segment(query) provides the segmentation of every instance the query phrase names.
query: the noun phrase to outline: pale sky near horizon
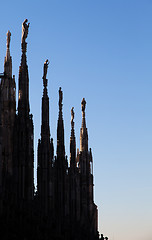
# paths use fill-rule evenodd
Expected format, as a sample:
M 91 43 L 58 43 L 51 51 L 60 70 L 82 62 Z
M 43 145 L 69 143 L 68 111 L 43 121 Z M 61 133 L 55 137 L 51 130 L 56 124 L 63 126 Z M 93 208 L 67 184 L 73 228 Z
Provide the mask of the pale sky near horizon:
M 21 53 L 21 24 L 26 17 L 30 23 L 27 51 L 27 61 L 29 70 L 30 88 L 30 108 L 34 117 L 35 149 L 35 170 L 36 166 L 37 143 L 40 136 L 43 63 L 47 58 L 51 61 L 48 70 L 50 106 L 50 121 L 51 137 L 53 137 L 56 151 L 56 130 L 58 114 L 58 90 L 61 85 L 63 92 L 63 113 L 65 129 L 65 137 L 66 153 L 69 157 L 70 125 L 70 110 L 73 105 L 75 109 L 75 130 L 78 149 L 81 123 L 81 101 L 84 96 L 87 102 L 86 116 L 89 138 L 89 145 L 92 149 L 94 161 L 95 202 L 98 206 L 99 222 L 99 231 L 112 240 L 152 240 L 152 0 L 45 0 L 28 0 L 24 2 L 17 0 L 12 1 L 8 0 L 0 2 L 0 72 L 3 72 L 3 66 L 6 49 L 6 33 L 9 29 L 12 33 L 11 40 L 11 51 L 13 66 L 13 74 L 15 74 L 17 85 Z

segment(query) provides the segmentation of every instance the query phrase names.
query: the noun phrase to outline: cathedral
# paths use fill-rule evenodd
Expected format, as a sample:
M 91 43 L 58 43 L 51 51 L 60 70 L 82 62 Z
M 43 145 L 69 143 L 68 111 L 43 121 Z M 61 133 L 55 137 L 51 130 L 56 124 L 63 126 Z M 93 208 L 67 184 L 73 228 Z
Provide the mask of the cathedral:
M 29 93 L 29 78 L 27 60 L 26 54 L 27 50 L 27 40 L 29 25 L 27 18 L 22 24 L 22 29 L 21 50 L 22 50 L 18 81 L 18 103 L 16 103 L 16 86 L 15 77 L 12 73 L 12 58 L 10 52 L 10 46 L 11 34 L 9 30 L 7 33 L 6 55 L 4 63 L 4 72 L 0 74 L 0 239 L 5 240 L 69 240 L 93 240 L 104 239 L 103 235 L 99 236 L 98 227 L 98 213 L 96 204 L 94 202 L 93 164 L 92 151 L 88 147 L 88 134 L 85 115 L 86 103 L 84 97 L 81 102 L 82 118 L 82 123 L 80 131 L 80 149 L 76 151 L 76 145 L 74 123 L 74 108 L 71 109 L 71 125 L 70 148 L 70 154 L 69 161 L 65 153 L 63 111 L 62 113 L 63 101 L 63 93 L 61 87 L 59 89 L 59 108 L 57 128 L 57 147 L 56 156 L 54 153 L 54 144 L 50 134 L 49 117 L 49 99 L 47 86 L 48 84 L 47 73 L 49 62 L 50 61 L 46 60 L 43 67 L 43 90 L 41 116 L 41 131 L 37 149 L 37 187 L 34 186 L 34 130 L 33 117 L 30 112 Z

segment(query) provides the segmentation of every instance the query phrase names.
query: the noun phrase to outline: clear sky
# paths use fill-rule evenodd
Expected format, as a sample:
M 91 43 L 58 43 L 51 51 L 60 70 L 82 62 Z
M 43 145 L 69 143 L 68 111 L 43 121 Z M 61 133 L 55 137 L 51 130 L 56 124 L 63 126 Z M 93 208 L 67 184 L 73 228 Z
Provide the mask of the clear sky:
M 77 143 L 78 148 L 81 123 L 81 101 L 84 96 L 87 102 L 86 114 L 89 137 L 89 145 L 92 149 L 94 161 L 95 199 L 99 212 L 99 231 L 112 240 L 152 240 L 152 0 L 43 0 L 12 1 L 8 0 L 0 2 L 0 72 L 3 72 L 3 65 L 6 48 L 6 33 L 8 29 L 12 32 L 11 45 L 11 52 L 13 63 L 13 73 L 16 77 L 16 81 L 18 84 L 18 75 L 21 53 L 21 25 L 24 19 L 28 18 L 30 25 L 28 40 L 27 54 L 30 82 L 30 102 L 31 112 L 34 116 L 35 136 L 35 167 L 36 161 L 37 143 L 40 133 L 43 62 L 47 59 L 51 60 L 48 72 L 50 105 L 50 119 L 51 135 L 54 139 L 56 150 L 56 131 L 58 112 L 58 90 L 60 86 L 63 88 L 65 136 L 66 152 L 69 157 L 70 121 L 70 110 L 73 105 L 75 109 L 75 123 Z

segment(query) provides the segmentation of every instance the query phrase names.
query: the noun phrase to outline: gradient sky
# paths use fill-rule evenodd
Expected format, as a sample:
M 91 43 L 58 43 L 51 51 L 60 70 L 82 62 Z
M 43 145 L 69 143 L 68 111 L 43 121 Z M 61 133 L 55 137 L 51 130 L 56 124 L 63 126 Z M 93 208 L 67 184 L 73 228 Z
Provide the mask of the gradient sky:
M 95 201 L 98 206 L 99 214 L 99 231 L 112 240 L 152 240 L 152 0 L 43 0 L 12 1 L 8 0 L 0 2 L 0 72 L 3 72 L 3 64 L 6 51 L 6 33 L 8 29 L 12 32 L 11 45 L 11 52 L 13 63 L 13 73 L 16 77 L 17 84 L 21 53 L 21 25 L 24 19 L 28 18 L 30 25 L 28 40 L 27 54 L 30 82 L 30 102 L 31 112 L 34 116 L 35 136 L 35 168 L 36 164 L 37 141 L 40 135 L 42 84 L 43 64 L 47 57 L 50 61 L 48 73 L 50 105 L 50 121 L 51 135 L 54 139 L 56 150 L 56 131 L 58 112 L 58 88 L 62 87 L 63 93 L 66 154 L 69 156 L 70 124 L 70 110 L 73 105 L 75 109 L 75 123 L 77 143 L 78 148 L 81 123 L 81 101 L 84 96 L 87 103 L 86 115 L 89 138 L 89 145 L 92 149 L 94 161 Z

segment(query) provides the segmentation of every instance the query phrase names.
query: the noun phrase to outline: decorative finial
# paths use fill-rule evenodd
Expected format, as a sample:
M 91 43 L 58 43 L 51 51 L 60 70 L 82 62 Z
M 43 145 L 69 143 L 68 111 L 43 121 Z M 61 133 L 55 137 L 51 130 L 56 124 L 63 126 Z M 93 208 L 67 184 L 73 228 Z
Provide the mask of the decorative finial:
M 85 98 L 83 98 L 81 104 L 82 113 L 85 114 L 85 110 L 86 104 Z
M 27 24 L 28 20 L 26 18 L 22 24 L 22 42 L 21 40 L 22 44 L 22 48 L 23 52 L 26 52 L 26 46 L 27 44 L 25 40 L 26 40 L 28 33 L 28 31 L 30 23 Z
M 11 48 L 10 47 L 11 32 L 9 30 L 6 35 L 7 35 L 7 49 Z
M 59 89 L 59 109 L 62 110 L 62 107 L 63 103 L 62 105 L 63 97 L 63 93 L 61 89 L 61 86 Z
M 49 63 L 50 63 L 48 59 L 44 62 L 43 73 L 43 83 L 44 87 L 47 87 L 47 81 L 46 77 Z
M 74 107 L 72 107 L 71 110 L 71 127 L 74 128 Z

